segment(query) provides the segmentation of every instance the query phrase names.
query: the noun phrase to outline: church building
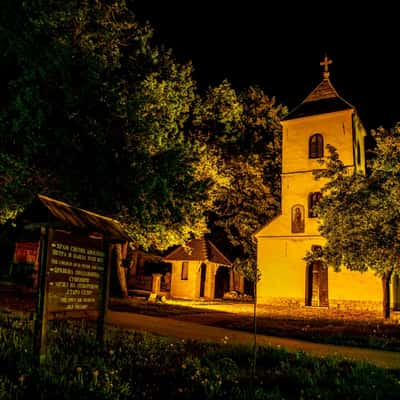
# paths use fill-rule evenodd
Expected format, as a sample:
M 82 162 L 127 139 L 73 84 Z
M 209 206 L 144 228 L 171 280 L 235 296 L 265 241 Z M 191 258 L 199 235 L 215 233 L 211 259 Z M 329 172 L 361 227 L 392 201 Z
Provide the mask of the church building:
M 318 232 L 318 219 L 313 210 L 313 206 L 321 198 L 321 188 L 326 182 L 314 180 L 313 170 L 322 168 L 319 162 L 327 155 L 326 145 L 330 144 L 336 148 L 341 159 L 351 173 L 355 170 L 365 172 L 365 149 L 364 144 L 366 133 L 354 107 L 337 93 L 330 80 L 328 67 L 331 62 L 326 56 L 321 64 L 324 68 L 322 81 L 305 99 L 302 103 L 292 110 L 282 121 L 282 137 L 281 214 L 256 233 L 258 258 L 257 262 L 261 277 L 257 287 L 257 301 L 262 304 L 286 304 L 304 306 L 382 310 L 382 280 L 369 271 L 364 273 L 350 271 L 344 267 L 337 273 L 331 268 L 323 269 L 318 261 L 308 266 L 304 258 L 306 253 L 314 248 L 323 246 L 325 240 Z M 391 300 L 397 304 L 397 284 Z

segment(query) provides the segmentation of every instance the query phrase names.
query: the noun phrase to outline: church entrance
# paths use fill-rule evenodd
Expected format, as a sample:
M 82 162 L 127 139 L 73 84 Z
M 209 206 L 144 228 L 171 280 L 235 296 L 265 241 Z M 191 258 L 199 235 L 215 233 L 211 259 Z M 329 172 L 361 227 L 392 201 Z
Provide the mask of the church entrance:
M 306 306 L 324 307 L 328 307 L 328 269 L 323 267 L 321 261 L 314 261 L 313 263 L 307 266 L 306 289 Z
M 206 274 L 206 264 L 202 263 L 200 269 L 201 270 L 200 275 L 200 292 L 199 296 L 200 298 L 204 297 L 205 290 Z
M 215 290 L 214 297 L 217 298 L 223 298 L 224 294 L 229 291 L 229 283 L 230 277 L 229 272 L 229 268 L 220 266 L 217 271 L 215 278 Z

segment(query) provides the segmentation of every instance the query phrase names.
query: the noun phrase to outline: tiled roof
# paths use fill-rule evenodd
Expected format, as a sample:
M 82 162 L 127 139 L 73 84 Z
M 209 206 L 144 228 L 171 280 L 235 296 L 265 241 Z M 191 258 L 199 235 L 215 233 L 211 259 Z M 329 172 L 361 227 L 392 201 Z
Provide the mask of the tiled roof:
M 340 96 L 335 89 L 328 78 L 325 78 L 305 99 L 302 103 L 293 109 L 283 120 L 288 120 L 308 116 L 321 114 L 349 109 L 354 109 L 354 107 Z
M 73 227 L 81 229 L 105 234 L 110 241 L 120 242 L 131 241 L 131 239 L 123 229 L 119 222 L 95 213 L 89 211 L 74 207 L 68 204 L 43 195 L 38 194 L 29 206 L 23 212 L 19 218 L 26 223 L 49 223 L 54 225 L 57 222 L 65 227 Z
M 231 261 L 221 253 L 213 243 L 207 239 L 203 238 L 201 239 L 194 239 L 187 243 L 186 248 L 183 245 L 177 248 L 162 259 L 165 261 L 208 261 L 224 265 L 232 265 Z

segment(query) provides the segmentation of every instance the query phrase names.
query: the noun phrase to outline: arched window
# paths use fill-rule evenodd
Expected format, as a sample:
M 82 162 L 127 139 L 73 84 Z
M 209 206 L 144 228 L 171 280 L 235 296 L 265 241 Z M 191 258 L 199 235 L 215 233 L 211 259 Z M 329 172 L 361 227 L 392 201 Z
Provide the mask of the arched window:
M 313 207 L 318 203 L 322 196 L 323 195 L 319 192 L 314 192 L 309 194 L 309 210 L 308 214 L 309 218 L 315 218 L 318 216 L 315 210 L 313 210 Z
M 323 140 L 323 136 L 320 134 L 315 134 L 310 137 L 309 142 L 309 158 L 322 158 L 323 156 L 323 146 L 324 148 Z

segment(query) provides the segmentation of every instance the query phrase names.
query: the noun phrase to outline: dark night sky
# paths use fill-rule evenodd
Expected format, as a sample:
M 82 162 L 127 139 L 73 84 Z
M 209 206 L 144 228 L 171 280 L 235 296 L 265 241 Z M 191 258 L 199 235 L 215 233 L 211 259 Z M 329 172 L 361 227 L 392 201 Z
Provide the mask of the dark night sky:
M 172 48 L 177 59 L 182 62 L 192 60 L 195 70 L 195 77 L 201 87 L 216 85 L 226 78 L 238 89 L 257 84 L 268 94 L 291 109 L 304 99 L 322 79 L 322 68 L 319 64 L 326 52 L 333 62 L 330 68 L 332 82 L 339 94 L 355 106 L 367 129 L 383 126 L 390 127 L 400 119 L 400 107 L 396 97 L 400 90 L 400 61 L 398 56 L 400 39 L 395 2 L 376 1 L 367 6 L 362 2 L 318 2 L 302 1 L 296 2 L 256 0 L 158 0 L 131 0 L 132 8 L 139 21 L 148 20 L 154 28 L 157 43 L 162 43 L 168 48 Z M 363 5 L 361 9 L 356 4 Z

